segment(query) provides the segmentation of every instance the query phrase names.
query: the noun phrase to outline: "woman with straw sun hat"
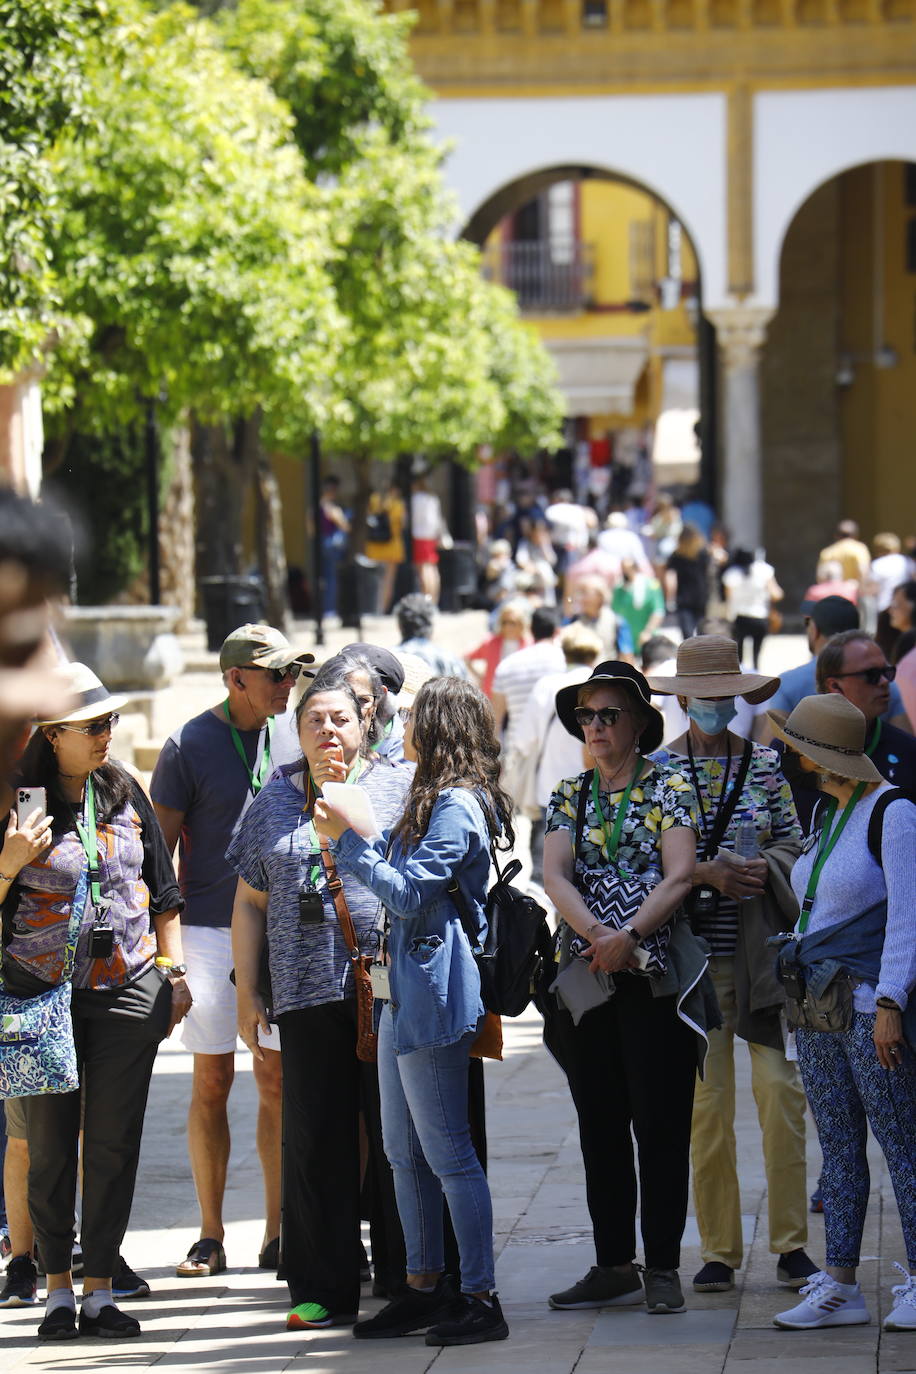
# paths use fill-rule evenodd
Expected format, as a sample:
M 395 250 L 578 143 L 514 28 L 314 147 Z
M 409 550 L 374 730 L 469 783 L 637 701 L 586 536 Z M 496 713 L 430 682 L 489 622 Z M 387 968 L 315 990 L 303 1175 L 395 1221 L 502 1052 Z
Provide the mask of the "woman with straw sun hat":
M 802 833 L 777 751 L 742 739 L 729 731 L 739 696 L 757 705 L 777 691 L 779 679 L 741 671 L 736 644 L 730 637 L 712 635 L 687 638 L 678 648 L 675 677 L 650 678 L 652 692 L 676 696 L 689 718 L 686 732 L 652 757 L 692 781 L 698 799 L 700 827 L 689 910 L 694 930 L 710 944 L 710 971 L 724 1020 L 721 1029 L 711 1032 L 704 1080 L 696 1085 L 691 1141 L 694 1195 L 703 1264 L 692 1282 L 697 1292 L 730 1290 L 743 1256 L 740 1190 L 736 1160 L 734 1042 L 736 1034 L 748 1044 L 768 1185 L 770 1251 L 778 1257 L 776 1279 L 782 1285 L 799 1289 L 817 1269 L 804 1250 L 807 1239 L 804 1097 L 795 1065 L 786 1060 L 779 1014 L 785 999 L 764 939 L 783 928 L 795 909 L 787 878 L 801 849 Z M 734 862 L 739 826 L 752 823 L 758 857 Z
M 903 1283 L 893 1288 L 894 1303 L 884 1323 L 887 1329 L 916 1331 L 916 1053 L 916 905 L 913 900 L 912 862 L 916 840 L 916 806 L 885 781 L 865 753 L 866 721 L 861 711 L 837 693 L 804 698 L 791 713 L 768 712 L 775 732 L 798 757 L 802 770 L 816 775 L 825 798 L 815 817 L 815 837 L 792 871 L 792 886 L 801 909 L 793 938 L 788 936 L 781 958 L 806 998 L 832 974 L 851 981 L 850 1004 L 837 1030 L 797 1029 L 798 1061 L 822 1146 L 826 1265 L 802 1291 L 803 1302 L 775 1317 L 776 1326 L 792 1329 L 867 1323 L 870 1319 L 856 1276 L 870 1185 L 865 1149 L 868 1125 L 883 1153 L 899 1208 L 908 1264 Z

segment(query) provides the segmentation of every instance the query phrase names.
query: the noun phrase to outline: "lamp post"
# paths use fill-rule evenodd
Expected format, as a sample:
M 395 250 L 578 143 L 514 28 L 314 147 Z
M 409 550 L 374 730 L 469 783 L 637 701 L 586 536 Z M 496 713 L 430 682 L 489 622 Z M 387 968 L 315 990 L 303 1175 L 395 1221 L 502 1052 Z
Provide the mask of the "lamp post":
M 151 605 L 159 605 L 161 601 L 161 567 L 159 537 L 159 449 L 155 398 L 148 398 L 146 404 L 145 429 L 145 461 L 149 533 L 148 531 L 148 564 L 149 600 Z

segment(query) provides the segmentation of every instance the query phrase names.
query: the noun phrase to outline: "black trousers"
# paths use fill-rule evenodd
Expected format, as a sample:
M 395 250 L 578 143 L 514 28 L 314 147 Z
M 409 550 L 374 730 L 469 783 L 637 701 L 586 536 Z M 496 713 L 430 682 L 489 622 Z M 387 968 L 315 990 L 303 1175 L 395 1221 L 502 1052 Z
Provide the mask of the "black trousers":
M 607 1002 L 585 1014 L 577 1027 L 564 1009 L 551 1016 L 549 1048 L 564 1069 L 577 1110 L 590 1216 L 592 1220 L 598 1266 L 612 1266 L 632 1262 L 636 1253 L 637 1186 L 631 1132 L 635 1134 L 638 1152 L 640 1219 L 646 1266 L 650 1268 L 677 1269 L 680 1261 L 680 1244 L 687 1215 L 690 1133 L 697 1060 L 695 1034 L 676 1017 L 674 996 L 653 998 L 648 980 L 631 974 L 615 975 L 617 991 Z
M 280 1014 L 284 1126 L 282 1178 L 281 1275 L 288 1283 L 292 1306 L 309 1301 L 322 1304 L 336 1315 L 356 1313 L 359 1309 L 361 1252 L 359 1246 L 361 1210 L 359 1139 L 359 1113 L 363 1113 L 368 1141 L 366 1189 L 370 1202 L 370 1230 L 375 1279 L 391 1292 L 405 1280 L 405 1251 L 390 1169 L 382 1147 L 377 1068 L 356 1059 L 356 1007 L 354 998 Z
M 758 668 L 760 651 L 763 641 L 767 634 L 769 627 L 766 619 L 741 615 L 736 615 L 732 627 L 732 635 L 738 647 L 739 658 L 743 658 L 745 640 L 750 637 L 752 645 L 752 660 L 754 668 Z
M 40 1255 L 49 1274 L 69 1270 L 73 1243 L 82 1093 L 85 1097 L 81 1241 L 86 1275 L 94 1277 L 112 1276 L 131 1212 L 149 1085 L 158 1045 L 168 1030 L 171 1008 L 171 986 L 159 971 L 151 967 L 141 978 L 120 988 L 103 991 L 74 989 L 72 1015 L 82 1091 L 23 1098 L 30 1158 L 29 1206 Z

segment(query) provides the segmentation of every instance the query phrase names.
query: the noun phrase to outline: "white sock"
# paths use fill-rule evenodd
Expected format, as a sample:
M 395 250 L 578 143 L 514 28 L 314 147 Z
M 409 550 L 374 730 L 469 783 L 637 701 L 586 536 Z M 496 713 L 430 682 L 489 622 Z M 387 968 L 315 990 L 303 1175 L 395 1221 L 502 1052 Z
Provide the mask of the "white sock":
M 75 1313 L 76 1309 L 75 1295 L 71 1288 L 63 1287 L 52 1290 L 48 1293 L 46 1303 L 46 1315 L 50 1315 L 54 1311 L 61 1308 L 68 1308 Z
M 82 1298 L 81 1310 L 88 1316 L 92 1318 L 97 1318 L 102 1308 L 106 1306 L 115 1306 L 111 1288 L 106 1289 L 97 1289 Z

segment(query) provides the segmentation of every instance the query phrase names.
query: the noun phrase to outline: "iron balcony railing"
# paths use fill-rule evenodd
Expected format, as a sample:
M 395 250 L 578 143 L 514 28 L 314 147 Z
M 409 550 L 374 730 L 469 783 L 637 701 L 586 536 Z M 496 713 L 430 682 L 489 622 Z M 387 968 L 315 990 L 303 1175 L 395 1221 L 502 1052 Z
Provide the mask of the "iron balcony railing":
M 491 245 L 483 252 L 483 273 L 486 279 L 504 284 L 515 292 L 522 310 L 531 313 L 571 312 L 585 308 L 589 302 L 594 268 L 594 245 L 575 240 L 563 241 L 532 240 L 505 242 Z

